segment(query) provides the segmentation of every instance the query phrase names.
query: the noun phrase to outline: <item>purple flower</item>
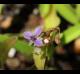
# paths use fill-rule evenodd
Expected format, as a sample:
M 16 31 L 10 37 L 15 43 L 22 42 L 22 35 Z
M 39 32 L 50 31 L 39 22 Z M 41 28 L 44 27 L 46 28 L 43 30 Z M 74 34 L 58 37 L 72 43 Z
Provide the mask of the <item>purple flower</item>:
M 42 40 L 39 38 L 38 38 L 42 31 L 40 27 L 38 27 L 38 29 L 37 27 L 33 33 L 29 31 L 28 32 L 24 32 L 24 38 L 28 40 L 33 42 L 35 46 L 42 46 L 43 44 Z

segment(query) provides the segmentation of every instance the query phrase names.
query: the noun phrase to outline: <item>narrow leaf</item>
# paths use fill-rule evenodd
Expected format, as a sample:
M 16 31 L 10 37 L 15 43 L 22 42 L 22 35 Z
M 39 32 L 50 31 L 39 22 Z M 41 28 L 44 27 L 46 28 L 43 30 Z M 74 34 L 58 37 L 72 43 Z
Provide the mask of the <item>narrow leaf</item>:
M 56 9 L 62 16 L 63 17 L 69 22 L 73 24 L 80 25 L 76 23 L 80 22 L 79 21 L 79 20 L 74 9 L 72 8 L 71 7 L 69 4 L 55 4 Z
M 76 4 L 77 7 L 76 8 L 77 17 L 80 19 L 80 4 Z
M 67 44 L 74 40 L 75 39 L 80 36 L 80 26 L 75 26 L 71 27 L 66 30 L 61 34 L 63 34 L 61 38 L 62 41 L 60 41 L 64 44 Z

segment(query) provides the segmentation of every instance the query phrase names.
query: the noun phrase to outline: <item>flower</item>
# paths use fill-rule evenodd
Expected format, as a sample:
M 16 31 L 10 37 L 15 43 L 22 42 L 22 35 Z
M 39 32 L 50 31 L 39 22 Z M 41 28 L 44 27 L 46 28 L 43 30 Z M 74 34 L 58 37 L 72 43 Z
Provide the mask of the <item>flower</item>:
M 29 31 L 25 32 L 24 33 L 24 38 L 28 40 L 28 41 L 32 41 L 33 42 L 35 46 L 42 46 L 43 44 L 41 37 L 40 39 L 39 36 L 42 32 L 41 27 L 37 27 L 33 33 Z
M 44 43 L 48 44 L 49 42 L 49 40 L 48 39 L 44 39 Z

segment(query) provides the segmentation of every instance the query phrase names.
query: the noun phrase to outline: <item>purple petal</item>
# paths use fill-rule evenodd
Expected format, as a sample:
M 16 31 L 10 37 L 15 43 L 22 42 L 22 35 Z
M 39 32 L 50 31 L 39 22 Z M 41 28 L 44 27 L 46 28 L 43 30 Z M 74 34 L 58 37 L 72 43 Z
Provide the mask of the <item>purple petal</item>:
M 41 27 L 37 27 L 35 30 L 34 34 L 35 36 L 39 36 L 40 35 L 42 31 Z
M 24 38 L 30 40 L 31 40 L 31 38 L 33 34 L 30 32 L 24 32 Z
M 41 39 L 37 39 L 34 41 L 34 45 L 37 46 L 42 46 L 43 44 L 42 40 Z

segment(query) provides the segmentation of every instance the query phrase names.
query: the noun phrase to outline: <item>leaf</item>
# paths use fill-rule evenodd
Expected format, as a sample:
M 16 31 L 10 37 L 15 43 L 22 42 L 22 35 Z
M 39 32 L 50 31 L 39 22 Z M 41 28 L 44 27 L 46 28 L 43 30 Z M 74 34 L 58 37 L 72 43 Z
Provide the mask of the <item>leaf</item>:
M 76 4 L 76 10 L 77 16 L 80 20 L 80 4 Z
M 48 14 L 46 18 L 45 17 L 43 17 L 43 20 L 44 20 L 44 25 L 43 26 L 45 27 L 43 29 L 45 31 L 51 30 L 51 29 L 56 28 L 57 26 L 59 26 L 60 23 L 60 20 L 59 17 L 56 15 L 56 11 L 54 6 L 54 4 L 50 4 L 51 5 L 47 4 L 47 5 L 43 5 L 43 7 L 41 8 L 43 11 L 40 12 L 41 15 L 43 15 L 44 13 L 48 13 Z M 45 11 L 43 10 L 44 7 L 46 7 L 47 10 Z M 49 7 L 49 6 L 51 6 Z M 46 6 L 47 6 L 47 7 Z M 48 8 L 47 7 L 48 7 Z M 48 12 L 49 12 L 49 13 Z M 46 16 L 46 15 L 45 16 Z
M 42 54 L 38 54 L 38 55 L 34 53 L 33 52 L 33 57 L 35 65 L 38 70 L 44 70 L 45 62 L 46 58 L 42 58 L 43 54 L 43 52 L 40 53 Z
M 64 45 L 69 43 L 75 39 L 80 36 L 80 26 L 75 26 L 71 27 L 66 30 L 61 34 L 63 34 L 61 38 L 62 45 L 63 43 Z
M 0 52 L 0 55 L 4 54 L 2 53 L 7 54 L 10 48 L 13 47 L 16 42 L 16 38 L 12 37 L 8 39 L 3 42 L 0 43 L 0 51 L 4 51 L 2 52 Z
M 2 11 L 2 9 L 4 6 L 4 4 L 0 4 L 0 15 Z
M 12 47 L 16 48 L 16 50 L 20 52 L 26 56 L 28 58 L 26 59 L 32 60 L 32 52 L 34 48 L 35 47 L 29 46 L 29 45 L 26 41 L 22 40 L 18 40 L 17 38 L 15 45 Z M 0 35 L 0 40 L 1 44 L 7 40 L 8 42 L 7 38 L 8 40 L 9 38 L 14 36 L 15 35 L 11 36 L 10 34 L 3 34 L 5 35 Z M 0 45 L 1 50 L 2 49 L 2 45 Z M 7 43 L 6 42 L 6 44 L 7 44 Z M 4 45 L 3 46 L 4 48 Z
M 7 59 L 7 55 L 11 47 L 13 47 L 16 41 L 16 38 L 14 37 L 12 37 L 8 39 L 3 42 L 1 42 L 0 47 L 0 65 L 3 67 L 4 64 L 6 59 Z
M 27 58 L 27 59 L 32 60 L 32 52 L 34 48 L 35 47 L 29 46 L 29 45 L 26 41 L 22 40 L 17 40 L 15 46 L 13 47 L 17 48 L 15 49 L 25 55 Z
M 17 37 L 12 37 L 10 38 L 5 41 L 4 40 L 4 45 L 7 47 L 4 49 L 9 49 L 14 46 L 17 40 Z
M 0 42 L 4 42 L 3 41 L 8 39 L 8 37 L 9 39 L 8 34 L 3 34 L 5 35 L 0 34 Z
M 46 17 L 48 14 L 50 10 L 50 4 L 40 4 L 39 6 L 39 10 L 42 17 Z
M 74 24 L 78 25 L 80 24 L 78 24 L 79 20 L 74 9 L 68 4 L 55 4 L 56 9 L 59 14 L 61 14 L 61 16 L 65 18 L 68 22 L 71 22 L 69 23 L 76 25 Z

